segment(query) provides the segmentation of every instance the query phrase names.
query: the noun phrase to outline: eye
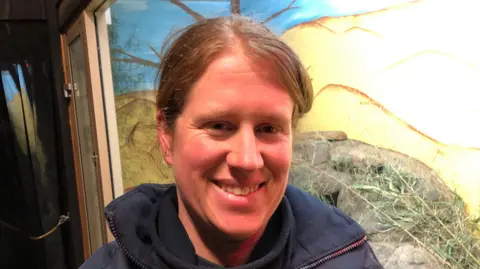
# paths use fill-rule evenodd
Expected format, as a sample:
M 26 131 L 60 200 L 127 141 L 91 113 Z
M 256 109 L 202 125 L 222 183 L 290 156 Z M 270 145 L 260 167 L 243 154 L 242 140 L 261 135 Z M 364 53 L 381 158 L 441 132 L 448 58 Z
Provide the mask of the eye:
M 266 134 L 274 134 L 280 131 L 280 130 L 281 129 L 276 126 L 268 124 L 264 124 L 266 125 L 262 125 L 258 127 L 257 127 L 255 131 L 258 132 Z
M 209 129 L 215 132 L 230 132 L 235 130 L 234 126 L 231 124 L 227 122 L 213 122 L 208 125 L 208 129 Z

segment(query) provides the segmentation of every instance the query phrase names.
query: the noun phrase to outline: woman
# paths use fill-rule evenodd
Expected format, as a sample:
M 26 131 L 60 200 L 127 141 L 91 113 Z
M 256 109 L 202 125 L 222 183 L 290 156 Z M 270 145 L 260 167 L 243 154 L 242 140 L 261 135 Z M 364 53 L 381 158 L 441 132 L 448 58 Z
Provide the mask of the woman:
M 170 44 L 161 64 L 157 103 L 158 136 L 166 163 L 172 167 L 177 184 L 171 186 L 155 185 L 142 185 L 112 202 L 106 209 L 106 215 L 116 241 L 101 248 L 80 268 L 84 269 L 177 268 L 232 267 L 245 268 L 316 268 L 371 269 L 382 268 L 367 242 L 363 230 L 353 220 L 302 191 L 287 185 L 292 153 L 292 144 L 294 128 L 299 118 L 310 110 L 313 100 L 312 86 L 306 71 L 293 51 L 262 25 L 243 17 L 232 16 L 205 20 L 188 27 Z

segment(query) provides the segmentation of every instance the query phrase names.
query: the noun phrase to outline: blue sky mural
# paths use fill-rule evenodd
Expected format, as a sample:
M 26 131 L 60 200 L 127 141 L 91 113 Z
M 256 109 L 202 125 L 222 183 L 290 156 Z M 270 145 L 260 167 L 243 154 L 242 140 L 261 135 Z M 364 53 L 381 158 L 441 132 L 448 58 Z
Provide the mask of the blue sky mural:
M 175 31 L 195 22 L 195 18 L 177 5 L 165 0 L 118 0 L 111 8 L 112 23 L 110 29 L 115 37 L 110 40 L 112 48 L 120 49 L 136 57 L 158 63 L 159 58 L 150 46 L 158 51 L 167 37 Z M 241 14 L 252 17 L 260 21 L 268 20 L 267 25 L 274 31 L 279 34 L 299 24 L 328 16 L 333 17 L 360 14 L 380 10 L 396 4 L 413 1 L 411 0 L 370 0 L 364 1 L 350 0 L 240 0 Z M 114 78 L 115 90 L 116 94 L 121 94 L 132 91 L 153 90 L 156 73 L 155 68 L 134 64 L 129 64 L 113 63 Z M 209 1 L 180 1 L 188 8 L 204 17 L 211 17 L 224 16 L 230 14 L 230 1 L 213 0 Z M 125 54 L 118 53 L 112 58 L 132 58 Z M 270 20 L 271 16 L 284 10 L 284 12 Z

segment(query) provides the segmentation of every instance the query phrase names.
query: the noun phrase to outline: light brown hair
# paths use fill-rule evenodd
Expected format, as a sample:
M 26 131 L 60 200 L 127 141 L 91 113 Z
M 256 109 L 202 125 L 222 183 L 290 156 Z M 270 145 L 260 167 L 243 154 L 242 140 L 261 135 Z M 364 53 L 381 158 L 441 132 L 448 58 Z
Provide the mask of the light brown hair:
M 251 60 L 252 64 L 259 68 L 260 63 L 268 63 L 269 70 L 274 70 L 275 78 L 280 85 L 287 90 L 294 103 L 294 111 L 292 117 L 292 121 L 295 126 L 299 118 L 311 109 L 313 101 L 313 93 L 311 81 L 306 70 L 293 50 L 265 26 L 249 18 L 237 15 L 206 19 L 191 25 L 180 31 L 167 40 L 162 50 L 163 55 L 159 70 L 159 83 L 157 97 L 157 110 L 161 111 L 168 129 L 174 128 L 176 119 L 180 115 L 187 100 L 189 91 L 200 78 L 209 65 L 222 53 L 239 48 Z

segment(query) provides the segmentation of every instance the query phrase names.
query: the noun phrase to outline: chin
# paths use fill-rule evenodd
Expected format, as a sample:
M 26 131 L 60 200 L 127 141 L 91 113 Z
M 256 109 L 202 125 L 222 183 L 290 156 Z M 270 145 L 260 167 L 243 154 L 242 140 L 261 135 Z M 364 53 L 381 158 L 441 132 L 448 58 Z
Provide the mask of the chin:
M 258 219 L 254 220 L 250 218 L 243 218 L 240 216 L 235 218 L 228 221 L 223 221 L 215 227 L 223 234 L 232 240 L 239 241 L 247 239 L 258 233 L 263 231 L 268 222 L 268 219 L 264 221 Z

